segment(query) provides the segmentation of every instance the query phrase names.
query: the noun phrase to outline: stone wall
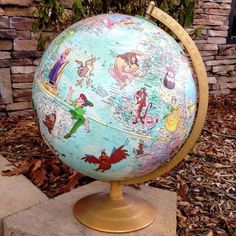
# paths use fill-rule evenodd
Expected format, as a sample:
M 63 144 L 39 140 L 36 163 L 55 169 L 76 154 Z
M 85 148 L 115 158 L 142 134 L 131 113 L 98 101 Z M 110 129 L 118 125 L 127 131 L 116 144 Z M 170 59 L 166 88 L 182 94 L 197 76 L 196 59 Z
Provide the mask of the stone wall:
M 228 26 L 229 23 L 228 19 L 231 8 L 231 4 L 232 0 L 198 0 L 198 6 L 197 4 L 196 14 L 194 22 L 194 27 L 202 27 L 202 37 L 194 42 L 198 45 L 197 46 L 200 51 L 204 61 L 208 75 L 209 87 L 211 93 L 228 93 L 236 89 L 236 44 L 227 44 Z
M 37 0 L 0 0 L 0 114 L 23 115 L 32 111 L 31 91 L 34 71 L 42 55 L 42 52 L 37 51 L 37 34 L 33 34 L 31 30 L 33 20 L 32 15 L 37 4 Z M 201 39 L 196 40 L 197 45 L 200 50 L 204 60 L 208 74 L 210 87 L 212 93 L 227 93 L 236 88 L 236 45 L 227 45 L 226 41 L 228 26 L 228 17 L 230 10 L 230 6 L 231 0 L 199 0 L 194 23 L 194 27 L 203 27 Z
M 37 41 L 32 32 L 31 33 L 33 19 L 32 15 L 35 9 L 36 3 L 31 0 L 0 0 L 0 91 L 1 95 L 0 100 L 0 112 L 3 113 L 7 111 L 13 113 L 24 114 L 28 112 L 32 112 L 31 90 L 32 88 L 33 74 L 41 56 L 42 56 L 42 52 L 37 52 Z

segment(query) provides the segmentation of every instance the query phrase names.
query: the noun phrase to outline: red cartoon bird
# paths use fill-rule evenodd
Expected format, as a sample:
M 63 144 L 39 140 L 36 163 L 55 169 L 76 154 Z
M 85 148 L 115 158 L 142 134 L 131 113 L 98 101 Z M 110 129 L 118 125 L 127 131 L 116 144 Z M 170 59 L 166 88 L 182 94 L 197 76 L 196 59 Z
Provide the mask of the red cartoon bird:
M 118 163 L 119 162 L 126 158 L 128 156 L 127 150 L 123 150 L 122 148 L 123 148 L 125 144 L 117 148 L 113 148 L 113 150 L 110 157 L 106 154 L 105 150 L 103 150 L 102 149 L 101 154 L 98 158 L 92 155 L 89 155 L 85 154 L 85 157 L 81 158 L 86 162 L 96 164 L 98 164 L 99 165 L 97 169 L 94 170 L 103 172 L 111 168 L 112 164 Z

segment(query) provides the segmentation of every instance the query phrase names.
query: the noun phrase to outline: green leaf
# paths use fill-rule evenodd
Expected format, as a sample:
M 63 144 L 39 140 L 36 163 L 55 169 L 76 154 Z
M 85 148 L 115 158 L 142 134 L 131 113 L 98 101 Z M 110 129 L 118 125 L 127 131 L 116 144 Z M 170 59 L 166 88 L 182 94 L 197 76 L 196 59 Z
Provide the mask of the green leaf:
M 188 6 L 188 8 L 186 10 L 185 22 L 184 27 L 191 27 L 194 19 L 194 12 L 195 6 L 195 2 L 191 2 Z
M 37 18 L 38 16 L 39 18 L 39 10 L 37 9 L 33 12 L 33 16 Z
M 33 22 L 32 27 L 33 34 L 34 33 L 36 33 L 39 29 L 39 25 L 35 22 Z
M 191 2 L 189 0 L 185 0 L 183 1 L 185 6 L 189 6 L 187 5 Z
M 94 6 L 94 9 L 97 11 L 101 11 L 102 9 L 102 1 L 100 0 L 93 0 L 92 2 Z
M 167 0 L 165 0 L 161 3 L 160 8 L 160 9 L 166 12 L 170 11 L 169 10 L 169 6 L 167 2 Z
M 132 7 L 130 3 L 126 5 L 125 10 L 126 15 L 127 14 L 131 14 L 132 10 Z
M 46 14 L 44 14 L 44 21 L 47 23 L 49 23 L 50 19 L 48 15 Z
M 49 7 L 52 8 L 54 7 L 55 1 L 56 0 L 49 0 Z

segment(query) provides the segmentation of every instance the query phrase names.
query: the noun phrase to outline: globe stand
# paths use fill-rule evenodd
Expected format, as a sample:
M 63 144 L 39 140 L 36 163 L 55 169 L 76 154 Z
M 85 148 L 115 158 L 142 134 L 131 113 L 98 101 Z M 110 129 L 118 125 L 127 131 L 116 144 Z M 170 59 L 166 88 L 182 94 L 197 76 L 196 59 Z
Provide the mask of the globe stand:
M 81 223 L 93 229 L 105 232 L 119 233 L 132 232 L 146 227 L 152 223 L 155 219 L 157 214 L 154 208 L 150 203 L 143 199 L 133 195 L 127 194 L 123 194 L 121 184 L 119 181 L 111 181 L 110 184 L 110 190 L 109 194 L 105 193 L 98 193 L 87 196 L 83 198 L 76 203 L 74 207 L 74 215 L 77 220 Z

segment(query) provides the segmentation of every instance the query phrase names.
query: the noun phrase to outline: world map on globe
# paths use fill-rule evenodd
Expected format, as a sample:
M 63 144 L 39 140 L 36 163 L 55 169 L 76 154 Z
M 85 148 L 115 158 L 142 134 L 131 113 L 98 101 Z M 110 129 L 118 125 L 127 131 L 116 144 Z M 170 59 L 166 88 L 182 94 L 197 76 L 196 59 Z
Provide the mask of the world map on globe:
M 63 162 L 81 173 L 100 180 L 123 180 L 135 178 L 147 174 L 161 166 L 171 159 L 188 138 L 195 119 L 197 103 L 197 87 L 190 64 L 182 48 L 171 36 L 154 24 L 142 18 L 119 14 L 104 14 L 85 19 L 69 27 L 54 39 L 45 52 L 35 74 L 33 93 L 34 106 L 38 116 L 41 133 L 45 141 Z

